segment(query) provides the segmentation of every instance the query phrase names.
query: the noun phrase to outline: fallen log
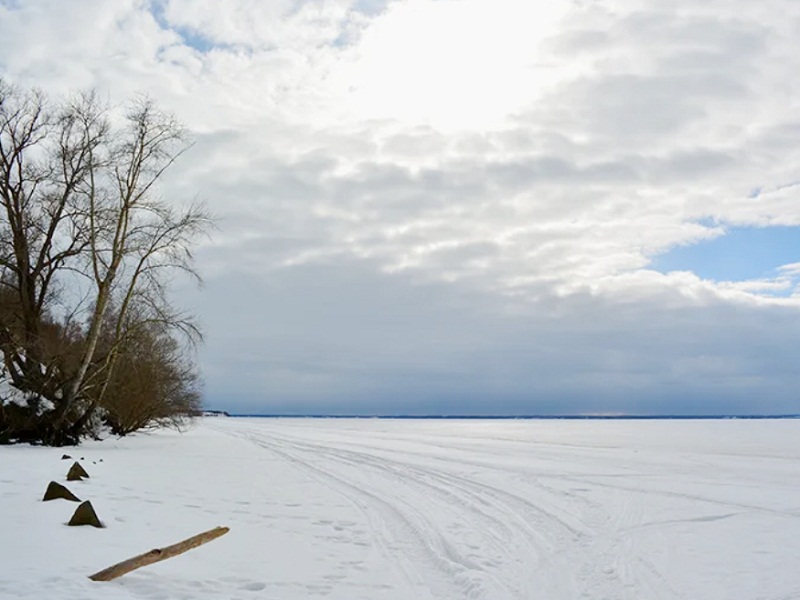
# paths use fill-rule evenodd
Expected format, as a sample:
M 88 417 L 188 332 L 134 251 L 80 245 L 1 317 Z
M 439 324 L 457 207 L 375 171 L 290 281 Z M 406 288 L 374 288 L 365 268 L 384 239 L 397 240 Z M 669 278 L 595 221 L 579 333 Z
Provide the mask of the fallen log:
M 130 558 L 89 576 L 92 581 L 110 581 L 139 568 L 174 557 L 215 539 L 230 531 L 228 527 L 216 527 L 170 546 L 158 549 L 154 549 L 146 553 Z

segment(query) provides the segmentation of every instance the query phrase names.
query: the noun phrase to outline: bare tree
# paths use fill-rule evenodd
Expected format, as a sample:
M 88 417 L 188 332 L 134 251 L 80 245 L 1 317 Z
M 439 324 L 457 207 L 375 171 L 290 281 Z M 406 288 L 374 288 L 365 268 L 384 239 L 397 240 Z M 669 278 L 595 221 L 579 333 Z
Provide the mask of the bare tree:
M 51 410 L 38 413 L 34 429 L 18 434 L 53 444 L 73 442 L 83 435 L 105 394 L 118 363 L 128 312 L 133 304 L 147 308 L 147 319 L 178 330 L 196 332 L 190 321 L 171 308 L 166 298 L 167 272 L 179 270 L 196 277 L 192 264 L 191 244 L 210 227 L 210 219 L 201 207 L 177 208 L 158 196 L 155 184 L 187 147 L 184 128 L 147 98 L 132 101 L 121 127 L 111 127 L 109 113 L 92 94 L 84 94 L 52 108 L 42 92 L 19 90 L 0 81 L 0 282 L 11 291 L 17 309 L 0 322 L 0 341 L 7 380 L 15 388 L 52 405 Z M 71 360 L 44 352 L 42 326 L 57 310 L 65 332 L 77 318 L 84 318 L 80 343 Z M 105 325 L 112 342 L 98 358 L 97 348 Z M 75 288 L 69 296 L 83 299 L 73 303 L 58 295 L 68 284 Z M 107 311 L 115 300 L 114 322 L 109 334 Z M 84 279 L 75 283 L 75 273 Z
M 112 371 L 97 391 L 103 397 L 97 401 L 105 413 L 105 418 L 114 433 L 121 435 L 150 426 L 180 426 L 184 419 L 197 413 L 200 409 L 199 379 L 195 367 L 187 358 L 187 348 L 175 334 L 175 329 L 166 324 L 128 315 L 125 334 L 115 342 L 115 354 L 121 367 Z

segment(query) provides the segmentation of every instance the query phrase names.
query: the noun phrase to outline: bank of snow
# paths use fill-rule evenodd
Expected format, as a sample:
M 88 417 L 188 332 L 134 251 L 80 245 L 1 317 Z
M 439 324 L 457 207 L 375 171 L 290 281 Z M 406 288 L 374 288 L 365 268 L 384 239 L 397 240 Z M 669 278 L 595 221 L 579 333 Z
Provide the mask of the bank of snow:
M 800 599 L 800 421 L 431 421 L 204 419 L 187 433 L 163 432 L 89 444 L 66 451 L 82 460 L 92 479 L 67 485 L 82 499 L 90 499 L 107 526 L 104 530 L 65 527 L 75 503 L 39 501 L 49 480 L 62 481 L 70 462 L 60 460 L 63 449 L 0 446 L 0 597 L 59 600 L 132 598 L 407 599 L 447 598 L 524 599 L 629 598 Z M 124 558 L 177 541 L 217 525 L 229 525 L 232 532 L 206 546 L 107 583 L 93 583 L 85 576 Z

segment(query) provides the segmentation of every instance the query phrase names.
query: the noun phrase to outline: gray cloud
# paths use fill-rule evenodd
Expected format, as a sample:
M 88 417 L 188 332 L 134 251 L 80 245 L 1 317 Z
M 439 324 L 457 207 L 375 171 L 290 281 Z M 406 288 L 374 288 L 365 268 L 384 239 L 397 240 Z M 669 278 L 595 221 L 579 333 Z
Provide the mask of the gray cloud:
M 219 231 L 197 254 L 208 284 L 201 296 L 184 290 L 180 296 L 197 309 L 210 334 L 202 357 L 211 401 L 250 410 L 320 410 L 334 408 L 388 412 L 674 411 L 739 410 L 750 412 L 797 410 L 795 370 L 789 362 L 800 295 L 773 295 L 769 286 L 794 286 L 792 277 L 766 282 L 706 282 L 691 273 L 660 274 L 647 268 L 654 254 L 723 234 L 725 225 L 800 225 L 798 124 L 794 101 L 800 86 L 790 75 L 800 69 L 800 5 L 792 0 L 691 2 L 615 0 L 547 6 L 509 0 L 484 24 L 480 3 L 390 2 L 281 2 L 170 0 L 154 13 L 148 3 L 81 2 L 74 5 L 39 0 L 18 6 L 0 4 L 0 70 L 14 82 L 40 84 L 57 93 L 97 85 L 114 103 L 136 91 L 147 91 L 186 120 L 197 142 L 165 180 L 162 193 L 179 198 L 202 197 L 219 217 Z M 418 46 L 382 47 L 389 33 L 437 19 L 450 24 L 447 32 L 426 28 L 417 43 L 443 55 L 417 57 Z M 515 22 L 530 23 L 532 10 L 556 10 L 538 39 Z M 488 43 L 469 42 L 481 24 Z
M 268 281 L 254 281 L 235 271 L 212 283 L 200 302 L 208 308 L 209 350 L 221 345 L 232 350 L 224 355 L 208 350 L 207 371 L 213 374 L 211 393 L 243 410 L 314 411 L 430 412 L 432 406 L 451 412 L 464 408 L 492 412 L 650 411 L 654 409 L 696 413 L 740 402 L 752 412 L 788 411 L 794 406 L 785 389 L 798 383 L 790 351 L 799 332 L 794 312 L 776 308 L 741 309 L 718 302 L 664 311 L 657 303 L 600 302 L 582 293 L 566 299 L 549 297 L 538 305 L 537 314 L 487 311 L 487 298 L 440 284 L 420 284 L 404 277 L 378 275 L 370 264 L 341 262 L 334 266 L 305 267 L 273 273 Z M 662 401 L 654 406 L 652 396 Z

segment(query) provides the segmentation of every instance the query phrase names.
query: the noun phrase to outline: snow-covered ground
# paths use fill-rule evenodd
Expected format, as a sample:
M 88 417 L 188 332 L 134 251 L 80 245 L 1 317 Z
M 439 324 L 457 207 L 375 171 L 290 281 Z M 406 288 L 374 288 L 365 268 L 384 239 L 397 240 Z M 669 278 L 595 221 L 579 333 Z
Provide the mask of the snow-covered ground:
M 67 451 L 82 460 L 92 479 L 67 485 L 81 498 L 92 500 L 106 529 L 65 527 L 75 505 L 65 501 L 39 502 L 49 480 L 62 480 L 71 462 L 60 460 L 63 449 L 0 446 L 0 597 L 58 600 L 137 598 L 152 599 L 258 598 L 285 600 L 321 597 L 334 600 L 460 598 L 555 600 L 683 598 L 693 600 L 800 599 L 800 421 L 448 421 L 205 419 L 186 433 L 164 432 L 87 444 Z M 106 583 L 93 583 L 85 576 L 130 556 L 177 541 L 220 524 L 232 527 L 229 534 L 203 547 Z

